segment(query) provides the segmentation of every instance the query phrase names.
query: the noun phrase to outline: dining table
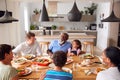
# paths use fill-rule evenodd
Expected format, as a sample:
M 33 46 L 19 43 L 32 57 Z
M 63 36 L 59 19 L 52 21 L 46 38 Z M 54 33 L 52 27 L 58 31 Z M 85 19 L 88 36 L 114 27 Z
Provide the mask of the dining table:
M 88 65 L 81 65 L 81 63 L 83 60 L 87 60 L 82 56 L 71 56 L 67 58 L 74 60 L 69 63 L 64 65 L 64 68 L 67 68 L 71 70 L 73 72 L 71 73 L 73 76 L 73 80 L 96 80 L 97 73 L 92 73 L 88 74 L 84 71 L 91 71 L 89 70 L 94 69 L 94 71 L 98 69 L 96 68 L 101 68 L 105 69 L 107 68 L 106 65 L 102 64 L 97 56 L 95 56 L 91 59 L 86 59 L 90 61 L 90 64 Z M 32 60 L 28 60 L 27 62 L 23 64 L 18 64 L 20 65 L 13 63 L 15 62 L 12 62 L 12 66 L 16 68 L 17 69 L 19 67 L 26 68 L 28 67 L 32 69 L 32 72 L 30 74 L 22 76 L 19 76 L 19 79 L 21 80 L 25 80 L 23 79 L 28 80 L 32 80 L 30 79 L 35 80 L 37 80 L 44 75 L 41 74 L 43 74 L 48 70 L 53 69 L 53 67 L 49 66 L 45 66 L 34 65 L 32 64 Z M 48 65 L 54 64 L 52 63 Z M 39 68 L 37 67 L 39 66 Z

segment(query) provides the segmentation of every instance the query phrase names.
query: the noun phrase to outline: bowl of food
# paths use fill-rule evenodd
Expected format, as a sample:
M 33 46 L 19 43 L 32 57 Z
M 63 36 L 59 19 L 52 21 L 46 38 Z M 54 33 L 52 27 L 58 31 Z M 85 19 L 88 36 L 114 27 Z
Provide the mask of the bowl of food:
M 17 64 L 21 64 L 19 65 L 26 63 L 27 60 L 25 58 L 21 57 L 21 58 L 14 59 L 14 63 Z
M 93 55 L 89 54 L 83 56 L 85 57 L 83 58 L 88 59 L 93 59 L 95 57 Z
M 38 58 L 34 59 L 33 64 L 36 64 L 40 66 L 47 66 L 53 61 L 51 59 L 42 57 L 43 58 Z
M 30 68 L 21 68 L 17 69 L 18 74 L 17 72 L 18 76 L 25 76 L 30 74 L 31 72 L 32 74 L 32 69 Z
M 29 60 L 36 58 L 35 57 L 35 55 L 31 54 L 28 54 L 24 55 L 25 58 Z

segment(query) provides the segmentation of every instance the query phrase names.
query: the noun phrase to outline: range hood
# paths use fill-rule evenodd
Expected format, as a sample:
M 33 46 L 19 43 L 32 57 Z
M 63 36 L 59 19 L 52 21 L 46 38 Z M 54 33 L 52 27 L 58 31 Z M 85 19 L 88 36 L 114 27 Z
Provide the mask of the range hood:
M 0 16 L 2 16 L 0 19 L 0 23 L 10 23 L 14 21 L 18 21 L 18 20 L 12 17 L 12 12 L 8 12 L 8 10 L 4 11 L 0 11 Z
M 6 0 L 5 1 L 5 3 L 6 9 L 3 16 L 1 17 L 0 18 L 0 23 L 9 23 L 18 21 L 18 20 L 12 17 L 12 14 L 11 16 L 7 9 L 7 4 Z

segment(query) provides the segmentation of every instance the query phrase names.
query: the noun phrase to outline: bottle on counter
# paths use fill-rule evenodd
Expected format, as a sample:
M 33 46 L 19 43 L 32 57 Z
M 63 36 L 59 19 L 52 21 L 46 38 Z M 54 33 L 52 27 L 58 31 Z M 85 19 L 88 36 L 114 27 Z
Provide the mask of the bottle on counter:
M 49 35 L 51 35 L 51 30 L 49 30 Z
M 46 35 L 46 31 L 47 30 L 43 29 L 43 35 Z

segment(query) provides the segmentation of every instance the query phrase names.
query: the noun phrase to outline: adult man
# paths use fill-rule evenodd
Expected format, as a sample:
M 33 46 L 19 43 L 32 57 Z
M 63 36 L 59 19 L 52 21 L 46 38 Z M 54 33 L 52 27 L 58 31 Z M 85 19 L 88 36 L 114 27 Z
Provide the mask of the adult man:
M 11 61 L 13 57 L 12 49 L 10 45 L 5 44 L 1 44 L 0 47 L 0 80 L 18 80 L 17 71 L 16 69 L 11 66 Z
M 42 55 L 41 54 L 40 46 L 39 45 L 35 38 L 35 34 L 31 32 L 28 32 L 26 35 L 26 41 L 18 45 L 13 51 L 13 53 L 15 53 L 17 55 L 21 54 L 23 56 L 27 54 L 32 54 L 38 56 Z
M 49 48 L 47 52 L 49 53 L 47 54 L 51 54 L 59 50 L 61 50 L 65 52 L 66 54 L 68 50 L 68 48 L 72 47 L 71 46 L 71 43 L 67 41 L 69 37 L 70 36 L 66 33 L 61 33 L 60 38 L 60 40 L 54 40 L 50 43 Z

